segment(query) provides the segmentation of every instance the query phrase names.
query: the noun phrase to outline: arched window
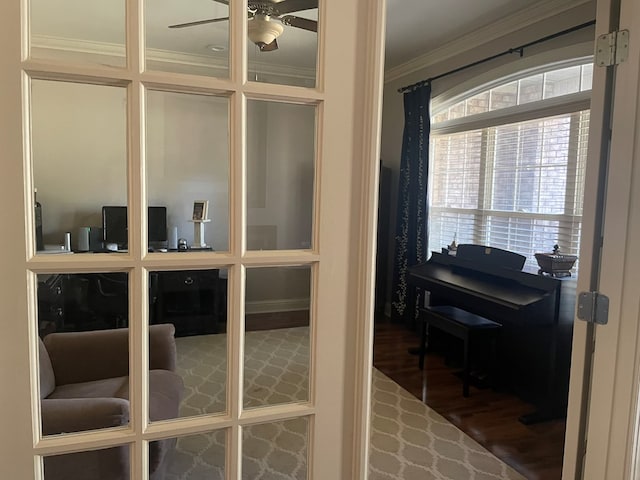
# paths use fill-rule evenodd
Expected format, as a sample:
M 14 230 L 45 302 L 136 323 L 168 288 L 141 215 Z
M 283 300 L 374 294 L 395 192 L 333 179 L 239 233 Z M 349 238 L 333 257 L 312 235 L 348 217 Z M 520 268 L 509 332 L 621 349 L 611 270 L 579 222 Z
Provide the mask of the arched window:
M 455 239 L 457 243 L 477 243 L 510 250 L 527 256 L 527 266 L 537 268 L 534 252 L 550 252 L 557 243 L 562 253 L 577 254 L 579 250 L 588 134 L 592 64 L 584 62 L 578 65 L 549 67 L 545 70 L 505 78 L 481 89 L 477 89 L 441 105 L 433 112 L 430 145 L 429 245 L 434 249 L 448 245 Z

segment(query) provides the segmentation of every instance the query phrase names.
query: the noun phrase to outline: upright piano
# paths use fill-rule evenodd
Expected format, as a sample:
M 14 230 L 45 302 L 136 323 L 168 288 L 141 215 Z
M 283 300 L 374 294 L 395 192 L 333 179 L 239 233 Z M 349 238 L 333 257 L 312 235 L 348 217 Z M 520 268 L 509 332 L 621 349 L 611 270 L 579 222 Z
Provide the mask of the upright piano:
M 546 275 L 531 273 L 510 267 L 508 263 L 492 261 L 491 253 L 502 253 L 507 251 L 481 246 L 473 246 L 464 257 L 434 252 L 428 262 L 410 267 L 407 282 L 411 286 L 429 293 L 425 295 L 430 305 L 452 305 L 493 320 L 502 325 L 498 346 L 498 366 L 499 384 L 536 406 L 534 411 L 520 418 L 523 423 L 531 423 L 565 416 L 568 393 L 572 330 L 575 304 L 575 280 L 571 278 L 556 278 Z

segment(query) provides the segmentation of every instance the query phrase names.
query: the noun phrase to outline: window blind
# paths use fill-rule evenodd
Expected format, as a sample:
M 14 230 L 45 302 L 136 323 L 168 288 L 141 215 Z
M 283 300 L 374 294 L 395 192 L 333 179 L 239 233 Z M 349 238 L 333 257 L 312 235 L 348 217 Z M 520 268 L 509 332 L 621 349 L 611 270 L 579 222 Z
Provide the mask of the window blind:
M 457 243 L 473 243 L 489 245 L 517 252 L 527 257 L 526 266 L 537 268 L 534 252 L 550 252 L 557 243 L 563 253 L 578 254 L 582 213 L 589 119 L 589 110 L 445 135 L 433 134 L 430 142 L 431 154 L 429 226 L 429 244 L 432 250 L 447 246 L 455 239 Z

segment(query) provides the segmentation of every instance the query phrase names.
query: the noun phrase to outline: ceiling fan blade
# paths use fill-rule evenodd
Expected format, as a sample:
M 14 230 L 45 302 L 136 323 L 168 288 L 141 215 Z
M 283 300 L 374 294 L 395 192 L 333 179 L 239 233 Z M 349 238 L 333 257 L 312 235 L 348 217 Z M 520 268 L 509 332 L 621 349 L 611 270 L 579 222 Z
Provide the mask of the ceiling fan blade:
M 219 18 L 202 20 L 184 23 L 171 25 L 170 24 L 168 28 L 181 28 L 194 26 L 199 25 L 214 23 L 222 21 L 225 21 L 229 20 L 229 17 L 221 17 Z
M 317 32 L 317 21 L 295 16 L 290 15 L 286 15 L 279 18 L 283 23 L 283 24 L 314 32 Z
M 280 15 L 292 12 L 311 9 L 318 8 L 318 0 L 283 0 L 281 1 L 271 1 L 269 2 L 275 9 Z M 251 0 L 248 2 L 251 4 Z
M 261 52 L 265 52 L 274 51 L 278 49 L 279 48 L 276 39 L 274 39 L 271 43 L 267 44 L 264 44 L 259 47 Z

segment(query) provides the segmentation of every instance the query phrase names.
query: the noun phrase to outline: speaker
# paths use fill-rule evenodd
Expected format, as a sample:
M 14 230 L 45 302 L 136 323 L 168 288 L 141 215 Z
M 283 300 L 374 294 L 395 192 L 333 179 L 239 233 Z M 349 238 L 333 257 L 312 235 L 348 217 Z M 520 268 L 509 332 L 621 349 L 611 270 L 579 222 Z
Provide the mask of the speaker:
M 168 235 L 168 249 L 173 250 L 177 250 L 178 246 L 178 236 L 177 227 L 173 226 L 169 228 Z
M 103 249 L 103 230 L 101 227 L 91 226 L 89 233 L 89 251 L 99 251 Z
M 89 227 L 85 226 L 79 228 L 76 243 L 75 250 L 80 252 L 97 251 L 101 251 L 103 248 L 103 231 L 101 227 Z
M 78 231 L 77 239 L 76 244 L 76 251 L 85 252 L 89 251 L 90 227 L 80 227 Z

